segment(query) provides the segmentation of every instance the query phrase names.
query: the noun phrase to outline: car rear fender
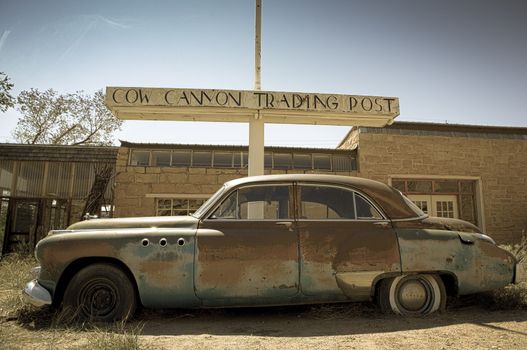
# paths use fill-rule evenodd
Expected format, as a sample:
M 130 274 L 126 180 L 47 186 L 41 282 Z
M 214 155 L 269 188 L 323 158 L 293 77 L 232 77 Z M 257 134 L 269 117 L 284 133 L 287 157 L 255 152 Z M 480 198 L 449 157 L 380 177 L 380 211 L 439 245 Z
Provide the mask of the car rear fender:
M 486 291 L 502 287 L 512 282 L 514 273 L 515 260 L 511 254 L 500 248 L 488 240 L 480 239 L 478 234 L 470 234 L 453 231 L 430 229 L 396 229 L 399 243 L 401 258 L 402 273 L 410 273 L 426 271 L 440 271 L 451 274 L 457 279 L 458 291 L 460 295 Z

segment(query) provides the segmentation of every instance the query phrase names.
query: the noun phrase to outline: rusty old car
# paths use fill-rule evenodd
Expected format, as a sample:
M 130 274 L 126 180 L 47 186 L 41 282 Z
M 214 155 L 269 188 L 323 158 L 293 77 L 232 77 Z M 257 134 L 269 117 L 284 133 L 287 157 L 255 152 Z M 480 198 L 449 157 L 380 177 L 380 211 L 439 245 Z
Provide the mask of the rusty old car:
M 227 182 L 191 216 L 100 219 L 79 222 L 64 230 L 53 231 L 37 245 L 35 254 L 40 266 L 36 270 L 37 278 L 26 285 L 23 295 L 34 305 L 63 305 L 76 310 L 80 317 L 103 321 L 122 319 L 132 314 L 137 306 L 156 308 L 234 307 L 376 300 L 382 311 L 410 315 L 426 315 L 445 308 L 447 295 L 462 295 L 495 289 L 521 280 L 520 266 L 512 255 L 499 247 L 475 225 L 461 220 L 429 217 L 397 190 L 380 182 L 348 176 L 295 174 L 248 177 Z

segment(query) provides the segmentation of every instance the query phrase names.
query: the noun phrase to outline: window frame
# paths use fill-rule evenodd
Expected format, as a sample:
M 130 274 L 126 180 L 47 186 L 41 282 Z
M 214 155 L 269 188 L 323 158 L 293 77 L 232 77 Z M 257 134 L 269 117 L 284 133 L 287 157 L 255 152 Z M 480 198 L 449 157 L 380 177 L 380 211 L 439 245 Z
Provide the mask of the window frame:
M 248 184 L 243 184 L 232 188 L 226 191 L 218 198 L 214 204 L 209 207 L 199 220 L 204 221 L 210 220 L 215 221 L 239 222 L 262 221 L 293 221 L 297 222 L 304 221 L 320 221 L 337 222 L 341 221 L 366 222 L 389 222 L 390 220 L 380 206 L 372 199 L 363 192 L 356 188 L 343 185 L 314 182 L 300 182 L 294 181 L 292 182 L 268 182 Z M 289 202 L 290 218 L 286 219 L 233 219 L 211 218 L 212 215 L 223 202 L 234 192 L 247 187 L 261 187 L 263 186 L 286 186 L 290 187 L 289 196 Z M 304 219 L 300 218 L 300 186 L 320 186 L 336 188 L 352 192 L 354 196 L 354 205 L 355 203 L 355 195 L 359 195 L 379 213 L 381 217 L 380 219 L 357 219 L 356 206 L 354 210 L 355 219 L 344 218 L 334 219 Z
M 286 221 L 296 221 L 295 198 L 294 182 L 268 182 L 266 183 L 244 184 L 232 188 L 222 195 L 213 206 L 211 206 L 203 216 L 202 221 L 210 220 L 216 222 L 220 221 L 231 222 L 240 222 L 263 221 L 269 222 Z M 289 197 L 288 201 L 289 211 L 289 218 L 269 219 L 241 219 L 237 218 L 233 219 L 216 218 L 212 218 L 212 216 L 217 209 L 235 192 L 239 190 L 254 187 L 278 187 L 280 186 L 289 187 Z
M 192 214 L 197 211 L 200 207 L 204 205 L 207 200 L 207 197 L 201 198 L 177 197 L 155 197 L 155 217 L 170 216 L 193 216 Z M 174 203 L 175 200 L 181 200 L 186 202 L 186 208 L 187 214 L 183 215 L 175 214 Z M 159 204 L 161 200 L 170 200 L 170 209 L 160 209 Z M 190 206 L 190 201 L 204 201 L 201 205 L 192 212 Z M 171 215 L 159 215 L 160 210 L 169 210 Z M 181 209 L 175 209 L 178 210 L 183 210 Z
M 341 221 L 372 222 L 377 222 L 390 221 L 387 216 L 384 212 L 370 197 L 366 195 L 361 191 L 355 188 L 345 186 L 336 184 L 321 183 L 307 182 L 296 182 L 295 185 L 296 188 L 295 193 L 295 202 L 296 206 L 295 221 L 320 221 L 337 222 Z M 310 186 L 317 187 L 321 186 L 335 188 L 352 192 L 353 194 L 354 210 L 354 214 L 355 218 L 351 219 L 350 218 L 326 219 L 309 219 L 301 218 L 301 201 L 300 192 L 301 186 L 306 186 Z M 357 219 L 356 195 L 360 196 L 378 212 L 382 218 L 380 219 Z

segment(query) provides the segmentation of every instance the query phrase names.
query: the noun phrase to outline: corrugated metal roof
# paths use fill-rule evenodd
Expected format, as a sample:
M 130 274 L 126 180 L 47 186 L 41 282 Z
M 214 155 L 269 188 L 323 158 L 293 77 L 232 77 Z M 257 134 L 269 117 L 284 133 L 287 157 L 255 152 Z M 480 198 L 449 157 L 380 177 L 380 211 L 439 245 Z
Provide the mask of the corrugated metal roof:
M 240 145 L 225 145 L 203 144 L 180 144 L 158 143 L 136 143 L 123 140 L 119 140 L 121 143 L 121 147 L 134 148 L 163 149 L 178 149 L 207 150 L 240 151 L 248 151 L 248 146 Z M 264 151 L 277 152 L 281 151 L 286 152 L 313 153 L 329 153 L 333 154 L 338 153 L 344 153 L 348 154 L 355 151 L 347 149 L 323 148 L 292 147 L 291 147 L 279 146 L 266 146 Z
M 39 145 L 17 144 L 0 144 L 0 160 L 24 160 L 57 161 L 80 162 L 115 162 L 117 157 L 118 147 L 110 146 L 79 146 L 57 145 Z

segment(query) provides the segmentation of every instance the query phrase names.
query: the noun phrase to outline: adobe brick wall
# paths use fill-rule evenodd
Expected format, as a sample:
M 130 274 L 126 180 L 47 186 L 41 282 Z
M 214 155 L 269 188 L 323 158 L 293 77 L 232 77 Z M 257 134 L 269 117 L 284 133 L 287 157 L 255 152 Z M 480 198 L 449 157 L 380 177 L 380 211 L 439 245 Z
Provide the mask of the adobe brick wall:
M 184 167 L 159 167 L 129 166 L 128 161 L 130 148 L 126 147 L 120 147 L 117 157 L 114 198 L 115 208 L 114 217 L 149 216 L 155 215 L 155 198 L 146 197 L 147 194 L 211 194 L 217 191 L 223 183 L 230 180 L 247 176 L 247 169 L 208 168 Z M 266 170 L 265 174 L 308 173 L 313 173 L 313 171 L 285 170 Z M 356 172 L 326 172 L 324 173 L 356 176 Z
M 453 137 L 443 136 L 364 133 L 354 130 L 341 147 L 348 148 L 359 142 L 358 156 L 359 172 L 358 176 L 373 179 L 387 183 L 389 175 L 433 175 L 472 176 L 481 178 L 486 232 L 499 243 L 519 242 L 523 230 L 527 231 L 527 139 L 517 139 L 474 137 Z

